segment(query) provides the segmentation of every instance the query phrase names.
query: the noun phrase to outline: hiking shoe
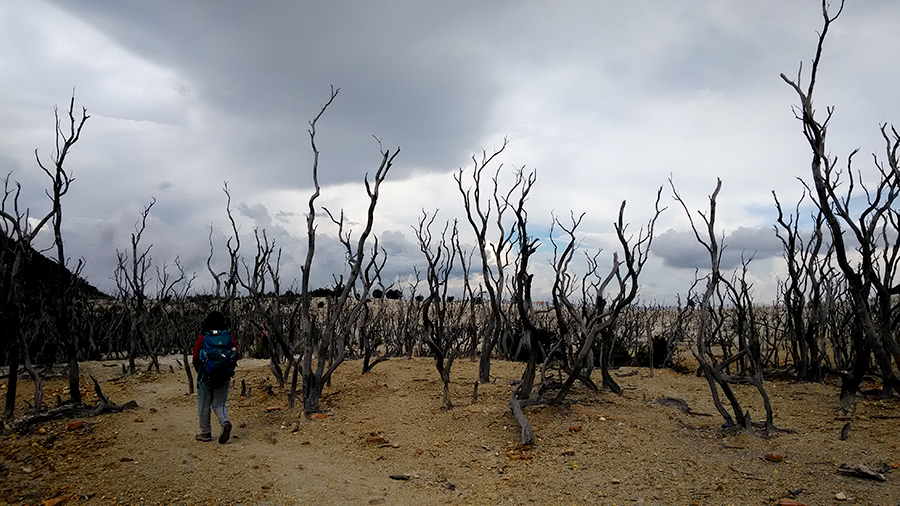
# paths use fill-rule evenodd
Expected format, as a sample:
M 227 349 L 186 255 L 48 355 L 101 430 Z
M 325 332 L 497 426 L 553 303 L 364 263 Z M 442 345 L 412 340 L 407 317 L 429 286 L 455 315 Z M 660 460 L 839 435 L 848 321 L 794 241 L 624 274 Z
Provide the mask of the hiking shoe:
M 212 441 L 212 437 L 211 433 L 200 433 L 195 436 L 195 440 L 203 442 L 208 442 Z
M 223 426 L 223 431 L 218 440 L 219 444 L 225 444 L 229 440 L 232 427 L 232 425 L 230 422 L 226 422 Z

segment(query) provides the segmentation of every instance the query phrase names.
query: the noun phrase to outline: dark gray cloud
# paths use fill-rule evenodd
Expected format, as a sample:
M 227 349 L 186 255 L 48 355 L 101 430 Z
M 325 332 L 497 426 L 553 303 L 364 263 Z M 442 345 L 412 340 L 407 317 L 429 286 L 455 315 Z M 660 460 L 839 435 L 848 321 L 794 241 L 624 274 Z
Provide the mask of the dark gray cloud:
M 734 269 L 740 266 L 743 260 L 760 260 L 781 256 L 782 246 L 771 227 L 763 227 L 755 228 L 739 227 L 722 238 L 718 238 L 720 247 L 724 247 L 722 254 L 720 267 L 724 270 Z M 685 269 L 710 269 L 710 254 L 692 232 L 671 230 L 670 229 L 654 238 L 652 253 L 661 258 L 666 266 Z
M 229 229 L 221 183 L 228 180 L 245 253 L 253 250 L 253 228 L 264 228 L 282 251 L 284 284 L 297 277 L 305 255 L 311 155 L 306 129 L 334 84 L 342 92 L 319 124 L 321 206 L 347 211 L 347 222 L 359 223 L 365 216 L 362 177 L 380 162 L 378 136 L 387 148 L 402 147 L 379 204 L 374 231 L 389 254 L 384 281 L 406 277 L 422 261 L 411 230 L 423 209 L 441 209 L 440 221 L 462 217 L 463 242 L 472 242 L 450 172 L 471 164 L 470 155 L 511 140 L 502 163 L 537 169 L 539 176 L 527 209 L 536 234 L 546 230 L 551 213 L 587 212 L 580 231 L 588 244 L 604 245 L 620 202 L 627 199 L 632 231 L 649 216 L 655 189 L 673 173 L 686 200 L 701 203 L 715 175 L 721 177 L 729 199 L 720 204 L 718 222 L 732 233 L 726 238 L 725 267 L 737 266 L 741 252 L 755 252 L 758 288 L 772 294 L 779 247 L 768 229 L 774 217 L 771 189 L 786 203 L 800 194 L 795 177 L 809 174 L 809 152 L 790 107 L 797 99 L 777 75 L 792 74 L 811 57 L 820 23 L 819 4 L 776 0 L 750 2 L 694 1 L 599 2 L 523 0 L 437 2 L 406 0 L 220 2 L 202 1 L 119 2 L 111 0 L 5 0 L 0 7 L 0 170 L 23 183 L 23 204 L 36 214 L 45 208 L 45 177 L 33 164 L 33 150 L 53 151 L 53 104 L 67 105 L 72 90 L 93 116 L 67 163 L 77 176 L 65 203 L 67 249 L 74 258 L 86 257 L 89 280 L 109 289 L 117 249 L 127 248 L 133 225 L 152 196 L 157 198 L 146 235 L 160 263 L 179 256 L 189 272 L 199 272 L 198 287 L 206 287 L 209 225 L 214 226 L 215 262 L 222 262 Z M 883 151 L 877 123 L 900 121 L 900 97 L 886 84 L 897 81 L 897 66 L 884 64 L 885 49 L 898 46 L 900 3 L 890 0 L 850 3 L 830 35 L 820 76 L 819 105 L 836 105 L 828 142 L 837 157 L 859 146 L 863 154 Z M 659 235 L 654 248 L 654 298 L 682 290 L 672 279 L 708 263 L 692 235 L 665 214 L 658 227 L 677 230 Z M 343 271 L 344 253 L 326 216 L 321 213 L 314 285 L 326 284 Z M 553 275 L 537 275 L 545 289 Z
M 483 49 L 446 41 L 465 20 L 464 9 L 438 2 L 366 2 L 349 4 L 329 2 L 206 3 L 173 1 L 154 2 L 76 1 L 55 4 L 90 23 L 130 51 L 165 66 L 177 69 L 192 82 L 180 89 L 183 94 L 193 94 L 237 123 L 252 121 L 256 128 L 235 132 L 240 138 L 230 137 L 231 127 L 222 124 L 222 148 L 234 154 L 238 163 L 251 169 L 262 164 L 272 169 L 258 172 L 259 183 L 280 187 L 297 184 L 296 169 L 308 166 L 307 124 L 328 97 L 331 85 L 341 88 L 341 93 L 319 126 L 318 143 L 328 169 L 321 172 L 321 183 L 356 180 L 378 160 L 378 147 L 371 136 L 383 139 L 386 148 L 403 147 L 403 163 L 394 173 L 401 178 L 410 167 L 447 170 L 442 161 L 459 159 L 479 142 L 495 90 L 486 71 Z

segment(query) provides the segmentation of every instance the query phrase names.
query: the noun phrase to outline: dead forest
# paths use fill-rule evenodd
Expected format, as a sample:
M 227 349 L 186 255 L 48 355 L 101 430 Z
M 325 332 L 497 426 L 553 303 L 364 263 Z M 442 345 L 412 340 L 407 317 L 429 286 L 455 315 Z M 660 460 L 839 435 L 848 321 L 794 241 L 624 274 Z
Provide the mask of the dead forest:
M 489 382 L 494 358 L 520 362 L 522 372 L 509 399 L 509 409 L 519 425 L 522 445 L 535 444 L 528 408 L 564 405 L 574 388 L 616 394 L 622 391 L 611 371 L 621 366 L 677 367 L 706 379 L 724 432 L 778 433 L 763 380 L 774 378 L 816 383 L 832 377 L 840 383 L 840 410 L 851 413 L 864 383 L 878 386 L 865 394 L 889 398 L 899 394 L 900 281 L 896 279 L 900 250 L 900 134 L 891 124 L 879 125 L 885 148 L 865 164 L 853 153 L 833 154 L 826 135 L 835 109 L 812 107 L 827 33 L 844 8 L 823 2 L 817 49 L 811 64 L 782 77 L 802 137 L 810 149 L 811 169 L 797 168 L 806 191 L 800 202 L 783 202 L 772 192 L 778 218 L 772 231 L 781 240 L 786 271 L 777 300 L 759 304 L 746 275 L 751 255 L 733 272 L 721 269 L 723 245 L 716 212 L 723 181 L 711 181 L 707 202 L 685 202 L 672 179 L 657 188 L 655 209 L 635 212 L 622 203 L 612 221 L 619 248 L 612 252 L 589 251 L 581 246 L 582 215 L 554 216 L 549 244 L 540 242 L 528 227 L 528 199 L 539 183 L 538 172 L 506 168 L 499 161 L 507 146 L 477 153 L 455 175 L 463 220 L 443 220 L 440 210 L 425 210 L 411 227 L 421 251 L 421 262 L 405 285 L 386 284 L 380 275 L 388 257 L 373 230 L 381 188 L 401 150 L 381 148 L 364 180 L 368 213 L 359 220 L 320 206 L 317 124 L 341 91 L 335 87 L 308 126 L 312 187 L 306 217 L 307 250 L 301 280 L 282 279 L 280 247 L 261 229 L 242 237 L 232 215 L 232 189 L 224 185 L 224 212 L 233 226 L 224 251 L 210 243 L 207 272 L 186 272 L 178 258 L 161 264 L 150 255 L 152 245 L 142 237 L 156 201 L 150 200 L 137 220 L 129 245 L 117 253 L 116 294 L 99 294 L 80 279 L 81 262 L 73 264 L 66 256 L 62 209 L 72 178 L 65 165 L 71 149 L 90 128 L 88 109 L 76 107 L 75 96 L 55 117 L 56 149 L 48 155 L 35 151 L 36 165 L 47 175 L 46 202 L 27 205 L 19 200 L 21 188 L 11 174 L 5 176 L 0 218 L 0 354 L 5 382 L 3 432 L 24 431 L 49 418 L 95 415 L 124 408 L 106 400 L 96 379 L 90 383 L 101 400 L 96 406 L 83 400 L 79 362 L 112 358 L 129 361 L 124 374 L 135 374 L 137 357 L 146 357 L 158 373 L 160 356 L 179 353 L 188 385 L 194 385 L 189 356 L 203 317 L 214 308 L 227 313 L 243 356 L 266 359 L 277 384 L 289 392 L 290 405 L 309 415 L 319 412 L 322 391 L 336 369 L 348 359 L 362 359 L 361 375 L 393 357 L 431 356 L 442 385 L 442 409 L 452 410 L 451 382 Z M 640 298 L 641 272 L 651 255 L 656 219 L 663 213 L 685 213 L 710 262 L 669 306 Z M 329 287 L 310 286 L 319 222 L 334 225 L 347 263 Z M 552 299 L 538 302 L 532 297 L 533 256 L 539 248 L 552 253 Z M 66 374 L 69 398 L 45 399 L 42 386 L 45 376 Z M 753 385 L 766 412 L 751 414 L 733 386 Z M 453 361 L 464 358 L 478 361 L 478 378 L 456 378 Z M 35 397 L 24 406 L 16 404 L 17 383 L 32 381 Z M 32 246 L 39 233 L 54 236 L 52 250 L 37 252 Z M 200 278 L 213 280 L 211 293 L 198 293 Z M 512 184 L 502 185 L 501 171 L 512 174 Z M 801 214 L 812 203 L 812 216 Z

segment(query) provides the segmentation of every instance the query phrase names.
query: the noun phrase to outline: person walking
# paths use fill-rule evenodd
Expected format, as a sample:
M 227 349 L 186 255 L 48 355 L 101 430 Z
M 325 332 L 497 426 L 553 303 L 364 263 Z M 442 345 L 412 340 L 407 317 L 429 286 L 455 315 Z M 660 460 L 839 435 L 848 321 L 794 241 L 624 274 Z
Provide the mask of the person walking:
M 229 385 L 239 356 L 236 342 L 229 330 L 230 325 L 224 314 L 218 311 L 211 311 L 204 320 L 201 333 L 195 343 L 193 354 L 193 365 L 197 373 L 198 408 L 200 431 L 195 437 L 196 441 L 212 442 L 211 412 L 215 413 L 223 431 L 217 440 L 222 445 L 230 439 L 232 427 L 226 406 Z

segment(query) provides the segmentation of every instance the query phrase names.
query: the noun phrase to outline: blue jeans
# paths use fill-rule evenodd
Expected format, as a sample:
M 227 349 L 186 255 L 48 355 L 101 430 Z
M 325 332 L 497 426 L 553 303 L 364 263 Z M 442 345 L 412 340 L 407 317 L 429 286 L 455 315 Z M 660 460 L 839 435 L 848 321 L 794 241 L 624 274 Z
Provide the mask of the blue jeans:
M 211 411 L 215 413 L 220 425 L 224 426 L 225 423 L 229 421 L 226 404 L 229 382 L 226 381 L 222 386 L 214 388 L 205 382 L 201 381 L 198 384 L 198 406 L 199 422 L 201 433 L 206 434 L 211 434 Z

